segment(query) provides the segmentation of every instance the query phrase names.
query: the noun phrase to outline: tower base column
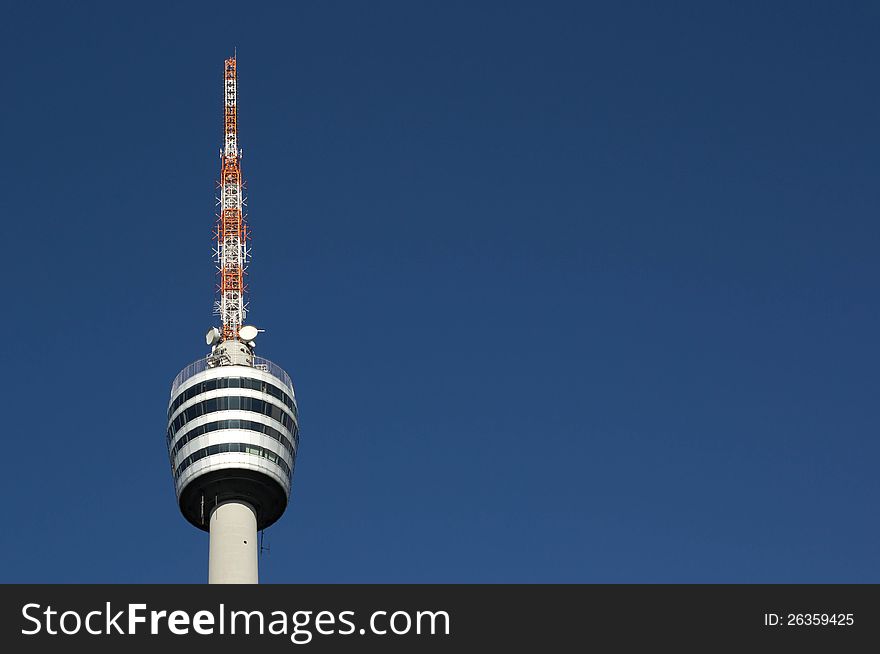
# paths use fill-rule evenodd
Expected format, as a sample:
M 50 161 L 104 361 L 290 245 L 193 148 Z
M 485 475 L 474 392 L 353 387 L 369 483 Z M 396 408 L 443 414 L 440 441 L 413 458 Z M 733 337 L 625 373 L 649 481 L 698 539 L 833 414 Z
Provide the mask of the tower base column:
M 209 584 L 258 584 L 257 524 L 255 510 L 248 504 L 243 502 L 229 501 L 219 505 L 211 512 L 209 527 L 210 542 L 209 547 Z

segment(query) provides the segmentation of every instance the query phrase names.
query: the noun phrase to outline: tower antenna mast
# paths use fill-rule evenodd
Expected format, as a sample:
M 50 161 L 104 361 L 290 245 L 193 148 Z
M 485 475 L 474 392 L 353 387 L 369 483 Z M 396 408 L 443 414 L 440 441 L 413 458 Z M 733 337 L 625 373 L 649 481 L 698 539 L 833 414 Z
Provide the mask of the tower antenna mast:
M 219 297 L 215 304 L 215 313 L 221 317 L 221 341 L 237 339 L 247 313 L 244 278 L 250 255 L 247 245 L 248 235 L 246 217 L 243 212 L 243 184 L 241 170 L 241 151 L 238 146 L 237 123 L 237 74 L 236 57 L 225 60 L 224 75 L 224 147 L 221 151 L 220 208 L 216 228 L 217 245 L 215 253 L 220 279 L 218 287 Z

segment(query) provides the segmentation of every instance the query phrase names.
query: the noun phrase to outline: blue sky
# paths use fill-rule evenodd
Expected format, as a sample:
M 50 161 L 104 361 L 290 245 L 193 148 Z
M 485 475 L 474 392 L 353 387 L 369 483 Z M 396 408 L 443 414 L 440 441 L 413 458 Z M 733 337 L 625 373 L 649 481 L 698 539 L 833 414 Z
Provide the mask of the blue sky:
M 222 60 L 238 47 L 241 140 L 253 235 L 250 321 L 265 329 L 258 352 L 287 368 L 296 383 L 303 428 L 289 511 L 267 534 L 260 576 L 270 582 L 879 582 L 877 500 L 880 292 L 878 27 L 880 11 L 873 3 L 730 2 L 658 3 L 213 3 L 160 4 L 16 3 L 0 25 L 4 70 L 6 341 L 3 351 L 4 438 L 7 448 L 1 582 L 203 582 L 207 572 L 207 536 L 187 525 L 177 510 L 163 439 L 170 383 L 181 367 L 205 354 L 202 336 L 212 322 L 211 234 L 221 132 Z

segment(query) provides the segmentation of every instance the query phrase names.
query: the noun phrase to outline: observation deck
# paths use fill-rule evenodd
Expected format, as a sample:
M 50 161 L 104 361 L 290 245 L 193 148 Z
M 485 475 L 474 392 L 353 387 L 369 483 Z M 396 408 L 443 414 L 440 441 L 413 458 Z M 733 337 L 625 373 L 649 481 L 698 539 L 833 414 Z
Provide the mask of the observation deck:
M 184 367 L 173 381 L 169 403 L 166 439 L 178 502 L 185 518 L 195 526 L 206 531 L 212 509 L 227 501 L 248 502 L 254 509 L 259 530 L 268 527 L 281 516 L 288 502 L 299 439 L 298 414 L 294 388 L 289 375 L 279 366 L 264 358 L 251 356 L 245 361 L 224 362 L 212 355 Z

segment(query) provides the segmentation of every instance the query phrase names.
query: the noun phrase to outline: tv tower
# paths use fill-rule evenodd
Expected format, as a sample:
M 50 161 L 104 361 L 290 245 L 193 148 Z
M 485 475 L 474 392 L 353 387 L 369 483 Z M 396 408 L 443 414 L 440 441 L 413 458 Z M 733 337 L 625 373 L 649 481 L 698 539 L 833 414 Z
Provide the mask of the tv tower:
M 183 516 L 194 526 L 209 532 L 209 583 L 258 583 L 258 551 L 257 532 L 278 521 L 288 503 L 299 438 L 298 413 L 293 384 L 287 373 L 274 363 L 254 355 L 255 340 L 260 330 L 244 323 L 247 309 L 244 279 L 250 256 L 241 171 L 241 155 L 237 135 L 237 70 L 235 57 L 225 60 L 224 79 L 225 140 L 220 155 L 221 162 L 215 254 L 219 280 L 215 312 L 220 318 L 220 327 L 210 328 L 205 339 L 212 352 L 184 368 L 173 381 L 168 411 L 167 443 L 178 503 Z

